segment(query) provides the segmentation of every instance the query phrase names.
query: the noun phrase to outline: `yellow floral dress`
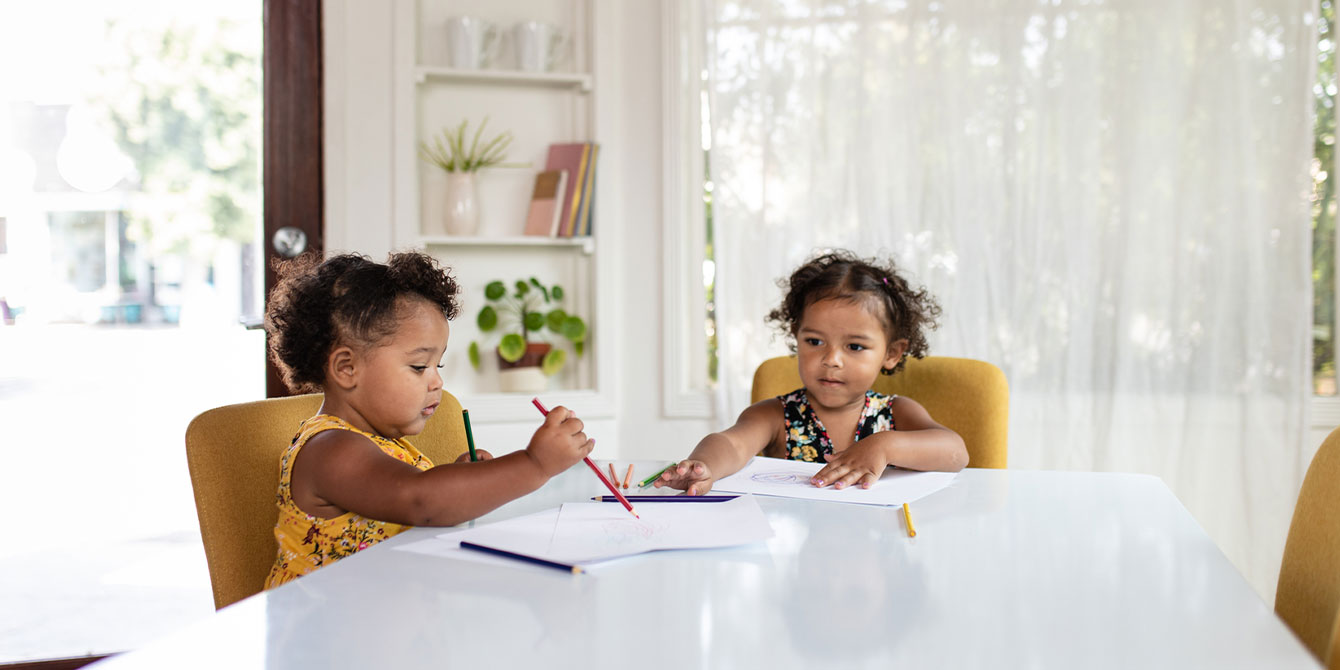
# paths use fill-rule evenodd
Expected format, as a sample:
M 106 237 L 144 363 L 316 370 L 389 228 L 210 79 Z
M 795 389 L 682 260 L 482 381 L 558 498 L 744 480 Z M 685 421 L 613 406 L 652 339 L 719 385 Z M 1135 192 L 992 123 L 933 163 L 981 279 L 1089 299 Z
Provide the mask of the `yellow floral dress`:
M 334 416 L 318 414 L 304 421 L 294 439 L 281 458 L 279 484 L 276 499 L 279 515 L 274 531 L 278 547 L 277 558 L 264 585 L 266 589 L 280 585 L 400 533 L 410 526 L 369 519 L 351 512 L 336 517 L 324 519 L 306 514 L 293 501 L 291 493 L 291 467 L 298 453 L 311 437 L 326 430 L 348 430 L 369 437 L 384 453 L 424 471 L 434 465 L 405 439 L 391 440 L 359 430 L 347 422 Z

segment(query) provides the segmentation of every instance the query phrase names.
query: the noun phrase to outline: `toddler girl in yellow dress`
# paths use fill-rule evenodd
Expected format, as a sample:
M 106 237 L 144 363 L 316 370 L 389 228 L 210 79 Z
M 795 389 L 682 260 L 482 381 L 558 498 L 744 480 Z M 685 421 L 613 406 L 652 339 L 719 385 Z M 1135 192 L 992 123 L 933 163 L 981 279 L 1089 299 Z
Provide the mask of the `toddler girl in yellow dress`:
M 274 587 L 382 541 L 413 525 L 448 526 L 471 520 L 533 490 L 586 456 L 594 448 L 580 421 L 566 408 L 554 407 L 524 450 L 494 458 L 481 451 L 483 461 L 434 465 L 405 438 L 420 433 L 440 403 L 443 381 L 438 371 L 449 339 L 449 320 L 458 314 L 458 285 L 450 273 L 425 253 L 393 253 L 385 265 L 356 254 L 337 255 L 321 263 L 314 254 L 279 265 L 280 279 L 271 296 L 266 321 L 269 352 L 291 390 L 324 392 L 323 403 L 317 414 L 304 422 L 281 459 L 276 536 L 279 551 L 265 587 Z

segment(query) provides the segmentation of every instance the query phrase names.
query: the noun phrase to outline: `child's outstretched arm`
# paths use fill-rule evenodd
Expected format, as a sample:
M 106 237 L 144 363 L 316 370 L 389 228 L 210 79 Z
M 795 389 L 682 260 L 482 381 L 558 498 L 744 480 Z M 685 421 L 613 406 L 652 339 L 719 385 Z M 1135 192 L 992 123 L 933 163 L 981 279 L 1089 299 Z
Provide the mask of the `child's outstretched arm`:
M 962 438 L 955 432 L 935 422 L 924 408 L 914 400 L 901 396 L 893 400 L 892 411 L 896 430 L 880 432 L 857 441 L 844 451 L 827 457 L 829 463 L 810 480 L 817 486 L 833 485 L 837 489 L 857 484 L 867 488 L 880 478 L 886 467 L 892 465 L 912 470 L 957 472 L 968 464 L 968 454 Z
M 755 403 L 743 411 L 735 424 L 724 431 L 707 435 L 698 444 L 687 459 L 668 469 L 655 481 L 654 486 L 658 488 L 665 486 L 685 490 L 688 495 L 703 495 L 709 491 L 716 480 L 734 473 L 767 446 L 784 421 L 783 407 L 778 400 L 772 398 Z
M 474 463 L 445 464 L 423 471 L 385 454 L 366 437 L 350 431 L 332 430 L 316 434 L 299 452 L 292 471 L 294 500 L 301 510 L 326 519 L 350 511 L 369 518 L 410 525 L 447 526 L 474 519 L 511 500 L 531 492 L 590 453 L 594 444 L 583 432 L 584 423 L 564 407 L 554 407 L 525 450 Z

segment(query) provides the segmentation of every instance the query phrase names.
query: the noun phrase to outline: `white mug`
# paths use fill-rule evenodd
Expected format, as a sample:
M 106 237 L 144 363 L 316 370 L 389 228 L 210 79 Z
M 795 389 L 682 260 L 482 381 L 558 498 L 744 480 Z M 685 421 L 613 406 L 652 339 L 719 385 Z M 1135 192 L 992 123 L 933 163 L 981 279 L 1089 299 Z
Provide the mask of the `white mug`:
M 535 72 L 545 72 L 551 70 L 558 61 L 566 41 L 565 37 L 557 27 L 540 21 L 522 21 L 513 26 L 513 39 L 518 70 Z
M 493 59 L 497 35 L 496 26 L 485 20 L 470 16 L 456 16 L 447 20 L 447 30 L 449 63 L 451 67 L 463 69 L 480 69 L 488 66 Z

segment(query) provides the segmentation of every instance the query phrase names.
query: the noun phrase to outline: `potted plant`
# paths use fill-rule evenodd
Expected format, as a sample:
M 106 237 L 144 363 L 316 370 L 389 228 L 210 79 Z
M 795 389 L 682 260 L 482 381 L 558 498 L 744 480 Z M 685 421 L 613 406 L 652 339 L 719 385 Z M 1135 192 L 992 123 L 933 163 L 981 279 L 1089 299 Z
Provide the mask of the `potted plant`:
M 513 134 L 508 130 L 485 140 L 484 133 L 488 120 L 486 116 L 472 135 L 467 132 L 468 121 L 464 120 L 453 129 L 445 128 L 430 141 L 420 142 L 419 149 L 421 158 L 445 172 L 445 211 L 442 217 L 447 233 L 455 235 L 470 235 L 476 232 L 479 222 L 475 176 L 478 170 L 491 167 L 522 167 L 526 164 L 505 163 L 507 150 L 513 141 Z
M 581 317 L 571 314 L 561 307 L 564 291 L 560 285 L 546 286 L 533 276 L 527 280 L 515 280 L 511 294 L 502 280 L 491 281 L 485 288 L 486 303 L 477 314 L 477 324 L 481 333 L 502 333 L 496 348 L 500 370 L 500 386 L 503 391 L 542 391 L 547 383 L 546 377 L 559 373 L 566 363 L 567 352 L 547 341 L 557 336 L 572 343 L 575 355 L 583 355 L 588 328 Z M 468 353 L 471 364 L 477 371 L 481 364 L 479 341 L 470 343 Z

